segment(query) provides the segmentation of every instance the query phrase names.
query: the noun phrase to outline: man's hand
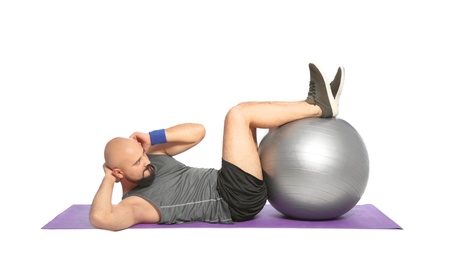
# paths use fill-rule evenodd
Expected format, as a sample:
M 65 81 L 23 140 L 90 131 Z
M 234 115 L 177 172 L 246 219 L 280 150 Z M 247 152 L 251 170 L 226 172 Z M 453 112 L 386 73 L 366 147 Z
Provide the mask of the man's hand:
M 131 138 L 138 141 L 142 146 L 145 152 L 147 152 L 151 146 L 150 135 L 147 133 L 138 132 L 134 132 L 130 137 Z
M 116 183 L 118 183 L 120 180 L 116 175 L 114 171 L 107 166 L 105 162 L 103 165 L 103 169 L 105 173 L 105 176 L 108 177 L 114 178 Z

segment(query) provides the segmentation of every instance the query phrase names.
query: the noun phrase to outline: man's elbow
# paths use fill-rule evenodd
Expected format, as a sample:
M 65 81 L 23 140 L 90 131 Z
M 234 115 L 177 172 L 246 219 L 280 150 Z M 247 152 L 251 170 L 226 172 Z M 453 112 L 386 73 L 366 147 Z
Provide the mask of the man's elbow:
M 99 229 L 103 229 L 113 231 L 117 231 L 117 229 L 115 229 L 109 225 L 107 216 L 104 216 L 101 214 L 90 213 L 89 218 L 90 224 L 95 228 Z
M 199 142 L 203 140 L 206 135 L 206 127 L 205 129 L 204 125 L 200 124 L 196 124 L 196 136 L 197 142 Z
M 104 227 L 104 219 L 100 214 L 90 213 L 89 218 L 90 223 L 93 227 L 103 229 Z
M 89 221 L 93 227 L 97 228 L 98 229 L 103 229 L 113 231 L 118 231 L 126 228 L 121 227 L 117 227 L 120 225 L 116 225 L 113 221 L 110 221 L 110 217 L 102 214 L 89 213 Z

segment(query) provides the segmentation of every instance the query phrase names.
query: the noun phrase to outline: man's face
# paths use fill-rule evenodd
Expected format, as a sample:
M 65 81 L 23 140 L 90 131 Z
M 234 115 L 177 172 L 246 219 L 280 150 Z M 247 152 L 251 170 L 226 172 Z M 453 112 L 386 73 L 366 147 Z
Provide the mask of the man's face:
M 138 146 L 134 146 L 133 149 L 130 149 L 123 164 L 124 172 L 124 178 L 130 182 L 135 183 L 139 186 L 144 187 L 151 185 L 154 181 L 155 177 L 154 167 L 150 163 L 150 161 L 139 142 Z

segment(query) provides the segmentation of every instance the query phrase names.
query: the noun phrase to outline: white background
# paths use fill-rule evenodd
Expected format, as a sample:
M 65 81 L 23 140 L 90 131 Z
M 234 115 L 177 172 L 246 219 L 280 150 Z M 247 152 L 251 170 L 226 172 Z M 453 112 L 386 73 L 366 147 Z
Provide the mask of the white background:
M 1 259 L 23 259 L 27 256 L 49 259 L 83 259 L 91 256 L 118 259 L 132 256 L 152 259 L 160 256 L 220 259 L 330 258 L 349 259 L 413 259 L 421 256 L 430 259 L 457 259 L 457 167 L 457 79 L 458 67 L 457 8 L 453 1 L 119 1 L 1 1 L 0 6 L 0 102 L 1 239 Z M 351 123 L 365 140 L 370 158 L 370 180 L 360 204 L 373 204 L 401 226 L 404 230 L 221 229 L 191 230 L 181 229 L 105 231 L 101 230 L 40 230 L 45 224 L 72 204 L 90 204 L 102 178 L 103 150 L 106 142 L 114 136 L 127 136 L 134 131 L 147 131 L 184 122 L 197 122 L 205 124 L 208 133 L 203 142 L 180 158 L 184 163 L 205 167 L 219 167 L 223 119 L 227 109 L 239 102 L 249 100 L 300 100 L 306 98 L 309 78 L 308 62 L 314 62 L 332 78 L 340 64 L 346 68 L 346 76 L 339 117 Z M 117 203 L 121 195 L 120 187 L 116 186 L 113 202 Z

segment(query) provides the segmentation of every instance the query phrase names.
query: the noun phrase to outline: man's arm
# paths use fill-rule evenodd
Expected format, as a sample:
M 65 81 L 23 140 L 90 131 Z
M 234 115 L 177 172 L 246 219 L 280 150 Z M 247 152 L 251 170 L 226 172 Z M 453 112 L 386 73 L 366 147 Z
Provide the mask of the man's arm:
M 105 176 L 93 200 L 90 211 L 90 221 L 93 226 L 97 228 L 111 230 L 121 230 L 129 227 L 136 223 L 134 208 L 131 204 L 123 203 L 113 206 L 112 203 L 112 197 L 114 185 L 117 179 L 106 165 L 104 165 Z
M 147 153 L 154 154 L 167 154 L 173 156 L 181 153 L 193 147 L 203 140 L 205 136 L 206 132 L 204 127 L 202 124 L 190 123 L 185 123 L 170 127 L 165 129 L 165 133 L 167 142 L 161 144 L 151 145 L 149 133 L 144 133 L 136 132 L 131 135 L 131 138 L 135 139 L 141 143 L 147 151 Z

